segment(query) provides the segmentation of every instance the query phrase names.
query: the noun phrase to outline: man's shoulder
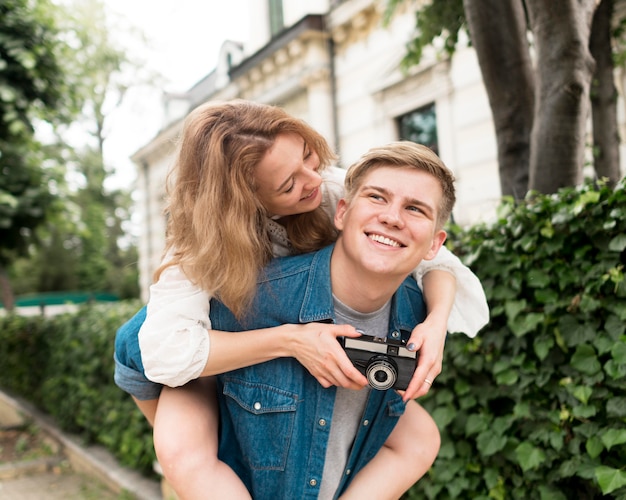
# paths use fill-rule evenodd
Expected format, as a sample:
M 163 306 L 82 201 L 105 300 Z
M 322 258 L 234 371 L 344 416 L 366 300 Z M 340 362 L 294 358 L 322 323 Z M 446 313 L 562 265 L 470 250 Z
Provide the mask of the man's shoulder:
M 329 268 L 330 255 L 332 252 L 332 245 L 317 251 L 298 255 L 273 258 L 260 274 L 259 279 L 259 284 L 291 277 L 298 275 L 308 275 L 313 269 L 317 270 Z

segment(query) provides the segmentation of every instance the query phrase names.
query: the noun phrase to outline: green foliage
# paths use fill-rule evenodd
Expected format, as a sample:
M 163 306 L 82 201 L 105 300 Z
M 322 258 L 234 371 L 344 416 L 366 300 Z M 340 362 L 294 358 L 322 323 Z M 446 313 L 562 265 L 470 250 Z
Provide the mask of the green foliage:
M 114 366 L 113 359 L 115 331 L 140 307 L 136 302 L 123 303 L 86 306 L 76 313 L 60 315 L 52 318 L 8 316 L 0 318 L 0 385 L 27 398 L 53 417 L 63 429 L 79 434 L 89 443 L 100 443 L 113 452 L 122 463 L 147 473 L 151 470 L 154 459 L 151 428 L 130 397 L 115 385 L 113 379 Z
M 462 257 L 482 281 L 491 309 L 491 322 L 472 340 L 459 333 L 448 338 L 442 372 L 430 394 L 420 402 L 436 418 L 442 433 L 442 449 L 431 471 L 409 493 L 407 498 L 558 499 L 626 498 L 626 283 L 623 276 L 626 257 L 626 180 L 613 191 L 604 185 L 562 189 L 557 195 L 544 196 L 532 194 L 520 205 L 505 199 L 495 223 L 465 230 L 454 229 L 449 239 L 449 248 Z
M 60 63 L 67 49 L 58 37 L 58 30 L 55 18 L 57 7 L 49 1 L 3 0 L 0 4 L 0 264 L 4 265 L 16 254 L 25 254 L 30 231 L 44 220 L 53 198 L 49 188 L 50 176 L 42 170 L 43 157 L 38 143 L 34 137 L 35 119 L 50 118 L 62 107 L 67 107 L 66 101 L 71 101 L 71 93 L 65 81 L 65 74 Z
M 65 6 L 46 0 L 1 0 L 0 5 L 0 274 L 7 275 L 18 293 L 71 290 L 106 290 L 125 298 L 138 297 L 136 249 L 124 226 L 130 218 L 131 197 L 129 191 L 105 189 L 105 180 L 112 170 L 104 163 L 103 148 L 108 130 L 106 117 L 122 100 L 130 85 L 149 81 L 153 75 L 127 71 L 130 66 L 139 67 L 125 51 L 113 44 L 107 26 L 104 5 L 101 0 L 77 1 Z M 38 119 L 51 123 L 56 143 L 43 145 L 36 140 L 34 130 Z M 68 172 L 84 181 L 84 185 L 70 189 L 63 176 Z M 13 301 L 10 287 L 1 288 L 3 302 L 10 308 Z M 87 134 L 79 140 L 80 147 L 74 147 L 71 140 L 78 128 Z M 62 126 L 76 119 L 71 135 Z
M 402 61 L 402 67 L 407 69 L 420 63 L 425 47 L 438 46 L 437 40 L 441 40 L 442 46 L 441 50 L 449 57 L 455 52 L 460 30 L 465 27 L 465 18 L 463 0 L 430 1 L 416 9 L 415 15 L 416 25 L 415 37 L 405 46 L 407 51 Z M 384 17 L 384 23 L 388 24 L 393 14 L 407 0 L 387 0 Z

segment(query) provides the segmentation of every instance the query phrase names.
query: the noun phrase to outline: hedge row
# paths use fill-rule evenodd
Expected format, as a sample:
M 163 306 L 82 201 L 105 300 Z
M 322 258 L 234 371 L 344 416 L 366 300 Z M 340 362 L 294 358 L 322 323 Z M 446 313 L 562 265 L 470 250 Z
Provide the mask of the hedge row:
M 626 193 L 624 181 L 615 190 L 589 183 L 579 188 L 564 189 L 554 196 L 531 196 L 523 203 L 504 200 L 496 223 L 453 231 L 448 245 L 481 278 L 491 309 L 491 323 L 473 340 L 459 333 L 448 337 L 442 372 L 429 395 L 421 401 L 437 421 L 442 433 L 442 449 L 430 473 L 412 489 L 407 498 L 468 499 L 582 499 L 607 498 L 626 499 L 626 283 L 623 278 L 626 261 Z
M 85 306 L 76 313 L 59 315 L 51 318 L 12 316 L 0 317 L 0 386 L 26 398 L 54 418 L 61 428 L 80 436 L 88 443 L 100 443 L 108 449 L 124 464 L 148 474 L 155 458 L 150 427 L 129 396 L 113 383 L 113 355 L 115 331 L 139 308 L 139 304 L 135 302 Z

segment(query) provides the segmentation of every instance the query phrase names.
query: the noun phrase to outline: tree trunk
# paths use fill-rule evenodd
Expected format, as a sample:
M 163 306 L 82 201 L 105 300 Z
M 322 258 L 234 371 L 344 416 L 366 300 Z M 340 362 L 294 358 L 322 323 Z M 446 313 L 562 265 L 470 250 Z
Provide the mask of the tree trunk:
M 530 151 L 530 138 L 533 125 L 534 101 L 534 78 L 532 64 L 529 52 L 525 15 L 522 0 L 464 0 L 463 3 L 472 43 L 476 51 L 493 117 L 497 141 L 499 173 L 502 195 L 510 195 L 519 200 L 527 193 Z
M 526 0 L 537 56 L 535 116 L 531 140 L 529 188 L 544 193 L 555 193 L 560 187 L 578 185 L 582 180 L 582 169 L 584 158 L 587 119 L 589 115 L 589 91 L 595 64 L 589 50 L 589 43 L 592 18 L 597 0 Z
M 0 264 L 0 292 L 5 311 L 9 312 L 13 311 L 15 307 L 15 303 L 13 291 L 6 270 L 4 266 Z
M 594 15 L 591 30 L 589 47 L 596 64 L 591 90 L 591 101 L 593 132 L 594 156 L 594 165 L 597 176 L 608 178 L 611 186 L 615 186 L 620 178 L 619 151 L 619 137 L 616 105 L 618 96 L 614 81 L 614 68 L 611 41 L 611 23 L 614 5 L 614 0 L 602 0 Z

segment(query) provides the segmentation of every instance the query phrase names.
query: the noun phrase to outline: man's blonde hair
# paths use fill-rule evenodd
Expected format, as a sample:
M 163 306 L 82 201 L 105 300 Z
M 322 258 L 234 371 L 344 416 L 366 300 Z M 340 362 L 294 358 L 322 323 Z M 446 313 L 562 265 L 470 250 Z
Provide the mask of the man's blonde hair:
M 386 167 L 411 168 L 428 173 L 438 180 L 442 189 L 442 198 L 438 210 L 436 222 L 438 230 L 442 228 L 449 218 L 456 200 L 453 174 L 445 165 L 438 155 L 429 148 L 423 145 L 408 141 L 397 141 L 383 146 L 372 148 L 348 169 L 345 181 L 345 197 L 349 202 L 360 187 L 367 173 L 377 168 Z

